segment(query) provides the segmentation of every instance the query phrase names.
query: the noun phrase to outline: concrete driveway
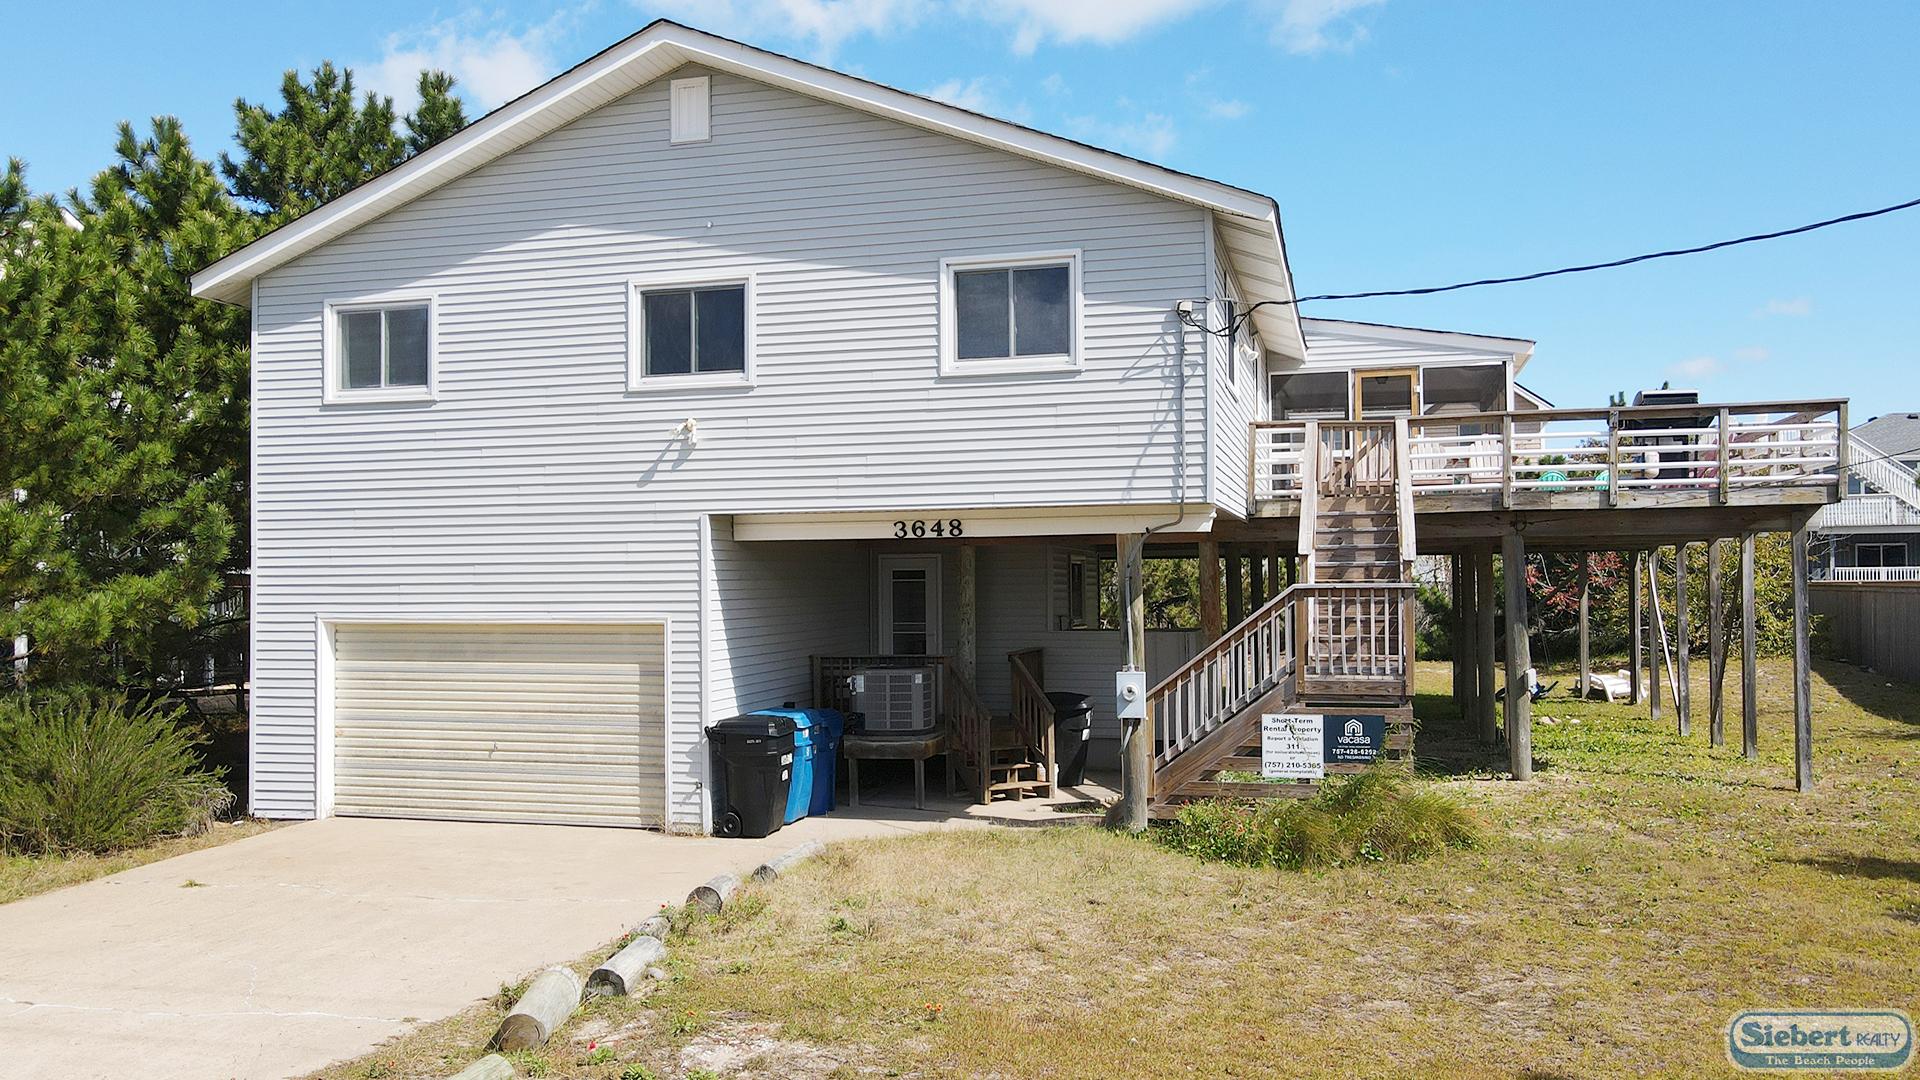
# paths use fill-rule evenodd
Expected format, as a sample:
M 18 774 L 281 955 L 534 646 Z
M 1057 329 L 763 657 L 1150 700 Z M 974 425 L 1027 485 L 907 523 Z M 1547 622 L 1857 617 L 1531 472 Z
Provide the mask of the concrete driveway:
M 368 1050 L 418 1023 L 451 1015 L 543 965 L 571 960 L 619 934 L 717 872 L 740 872 L 806 839 L 839 839 L 937 828 L 942 815 L 883 810 L 805 820 L 761 841 L 674 837 L 632 830 L 348 819 L 301 823 L 0 907 L 0 1078 L 74 1080 L 91 1077 L 270 1078 L 296 1076 Z

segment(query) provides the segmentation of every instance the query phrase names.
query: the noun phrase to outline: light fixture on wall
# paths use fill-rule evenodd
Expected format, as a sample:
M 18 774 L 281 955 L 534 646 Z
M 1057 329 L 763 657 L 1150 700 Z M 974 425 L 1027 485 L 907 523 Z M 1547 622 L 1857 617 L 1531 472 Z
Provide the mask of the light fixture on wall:
M 673 436 L 677 438 L 684 438 L 689 447 L 698 446 L 698 437 L 697 422 L 695 418 L 689 417 L 681 422 L 674 430 Z

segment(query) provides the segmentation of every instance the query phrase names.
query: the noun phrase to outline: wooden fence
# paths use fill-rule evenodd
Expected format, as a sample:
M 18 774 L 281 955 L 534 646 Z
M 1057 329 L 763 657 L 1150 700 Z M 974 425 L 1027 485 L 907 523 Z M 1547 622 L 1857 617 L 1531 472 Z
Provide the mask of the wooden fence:
M 1810 610 L 1829 619 L 1834 650 L 1839 658 L 1870 667 L 1885 676 L 1920 684 L 1920 582 L 1837 582 L 1812 584 L 1809 590 Z

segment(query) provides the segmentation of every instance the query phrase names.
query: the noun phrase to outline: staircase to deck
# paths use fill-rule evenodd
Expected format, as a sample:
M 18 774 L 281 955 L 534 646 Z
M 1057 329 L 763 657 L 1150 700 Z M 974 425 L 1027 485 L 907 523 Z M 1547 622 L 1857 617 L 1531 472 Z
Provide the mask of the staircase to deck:
M 1279 797 L 1311 794 L 1315 785 L 1234 779 L 1232 773 L 1258 774 L 1261 718 L 1269 712 L 1379 710 L 1408 715 L 1412 695 L 1414 538 L 1406 421 L 1309 423 L 1299 455 L 1303 477 L 1298 551 L 1307 561 L 1305 580 L 1279 594 L 1150 690 L 1146 705 L 1155 743 L 1151 812 L 1164 817 L 1189 800 L 1212 797 Z

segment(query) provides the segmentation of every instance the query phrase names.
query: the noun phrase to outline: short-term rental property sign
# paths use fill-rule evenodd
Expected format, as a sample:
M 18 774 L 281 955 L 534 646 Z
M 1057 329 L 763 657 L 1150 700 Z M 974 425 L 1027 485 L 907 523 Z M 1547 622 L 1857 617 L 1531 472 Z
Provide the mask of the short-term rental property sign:
M 1323 716 L 1318 714 L 1265 714 L 1262 718 L 1262 777 L 1269 779 L 1318 779 L 1325 775 Z
M 1262 715 L 1262 777 L 1269 779 L 1318 779 L 1324 777 L 1327 764 L 1369 764 L 1378 758 L 1384 745 L 1385 716 L 1377 714 L 1301 714 L 1288 713 Z

